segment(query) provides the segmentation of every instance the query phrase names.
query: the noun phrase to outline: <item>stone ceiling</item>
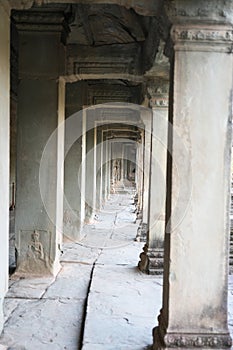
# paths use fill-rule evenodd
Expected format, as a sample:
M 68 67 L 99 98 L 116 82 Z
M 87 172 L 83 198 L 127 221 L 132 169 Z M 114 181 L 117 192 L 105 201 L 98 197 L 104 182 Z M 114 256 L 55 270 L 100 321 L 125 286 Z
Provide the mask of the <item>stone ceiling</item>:
M 138 15 L 132 10 L 128 10 L 124 7 L 116 5 L 87 5 L 80 4 L 71 6 L 74 13 L 74 19 L 70 26 L 71 32 L 68 39 L 68 43 L 91 46 L 96 46 L 116 44 L 124 44 L 137 42 L 139 43 L 144 41 L 147 35 L 148 28 L 147 27 L 147 21 L 143 17 Z
M 23 0 L 9 0 L 10 5 L 17 9 L 12 11 L 12 16 L 18 30 L 39 32 L 44 31 L 62 31 L 65 38 L 67 60 L 66 81 L 71 83 L 82 80 L 91 80 L 89 87 L 89 103 L 95 101 L 113 101 L 118 100 L 127 102 L 142 103 L 144 91 L 143 83 L 143 75 L 148 72 L 148 78 L 152 78 L 161 65 L 160 76 L 168 75 L 168 63 L 156 58 L 156 54 L 162 55 L 160 42 L 162 37 L 161 28 L 161 1 L 141 1 L 137 0 L 101 1 L 58 0 L 54 1 L 50 0 L 31 1 Z M 127 86 L 133 93 L 134 99 L 127 93 Z M 111 94 L 109 86 L 115 86 Z M 156 69 L 152 69 L 153 65 Z

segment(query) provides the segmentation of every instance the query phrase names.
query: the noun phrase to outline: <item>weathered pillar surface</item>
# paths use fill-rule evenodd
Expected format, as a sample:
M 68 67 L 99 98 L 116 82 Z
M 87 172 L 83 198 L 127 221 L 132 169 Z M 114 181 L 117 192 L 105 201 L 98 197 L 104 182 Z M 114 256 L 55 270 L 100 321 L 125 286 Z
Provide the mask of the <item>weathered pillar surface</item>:
M 81 212 L 80 218 L 82 227 L 85 222 L 86 212 L 86 147 L 87 127 L 87 110 L 84 108 L 82 111 L 82 159 L 81 168 L 79 172 L 80 182 L 79 180 L 80 185 L 81 201 L 81 208 L 80 212 Z
M 77 124 L 75 128 L 73 125 L 72 130 L 68 127 L 65 131 L 65 144 L 69 149 L 66 155 L 65 160 L 64 183 L 64 192 L 65 196 L 64 201 L 63 229 L 64 235 L 70 239 L 75 241 L 79 241 L 81 237 L 81 194 L 81 176 L 82 152 L 82 138 L 80 131 L 82 127 L 82 112 L 79 112 L 77 116 Z M 71 132 L 77 135 L 73 137 L 74 139 L 78 138 L 70 148 L 69 141 L 70 137 L 71 139 Z
M 101 165 L 102 173 L 102 195 L 103 203 L 105 203 L 105 202 L 108 197 L 110 191 L 109 164 L 109 142 L 107 139 L 107 134 L 108 130 L 102 130 L 102 142 L 101 146 L 102 152 L 102 167 Z
M 0 19 L 1 17 L 0 26 L 0 106 L 1 104 L 0 113 L 0 172 L 1 176 L 0 191 L 0 230 L 1 234 L 0 257 L 0 333 L 1 333 L 4 321 L 3 312 L 3 299 L 8 287 L 8 255 L 9 250 L 8 246 L 9 238 L 9 136 L 10 114 L 9 108 L 10 102 L 10 46 L 9 48 L 10 40 L 10 12 L 0 4 Z
M 82 183 L 81 175 L 82 173 L 82 118 L 83 114 L 82 110 L 85 100 L 84 96 L 85 88 L 85 82 L 80 82 L 76 83 L 66 83 L 66 116 L 65 139 L 65 155 L 64 188 L 64 192 L 65 196 L 64 201 L 63 230 L 64 235 L 70 239 L 77 242 L 81 239 L 82 235 L 81 209 L 82 199 L 81 189 Z
M 233 10 L 232 2 L 181 1 L 167 2 L 175 6 L 171 11 L 180 18 L 170 17 L 174 24 L 171 31 L 174 47 L 173 92 L 171 102 L 173 112 L 170 117 L 173 127 L 171 142 L 172 158 L 168 164 L 168 196 L 166 218 L 163 305 L 159 319 L 159 327 L 154 329 L 154 349 L 169 348 L 181 348 L 222 349 L 231 347 L 231 339 L 228 332 L 227 311 L 228 263 L 230 170 L 231 138 L 232 90 L 232 25 L 225 23 Z M 231 8 L 224 8 L 228 2 Z M 196 15 L 196 22 L 191 21 Z
M 86 209 L 86 217 L 85 221 L 88 222 L 92 220 L 92 216 L 94 213 L 94 183 L 95 175 L 94 170 L 96 167 L 94 163 L 94 129 L 89 126 L 86 135 L 86 188 L 85 193 L 86 199 L 85 197 Z M 87 113 L 88 115 L 88 120 L 89 118 L 89 113 Z
M 62 183 L 63 175 L 64 132 L 59 131 L 51 141 L 49 151 L 43 155 L 44 167 L 40 168 L 42 155 L 49 138 L 64 117 L 64 101 L 64 87 L 60 87 L 59 76 L 63 74 L 65 65 L 64 46 L 61 42 L 61 34 L 63 30 L 63 13 L 57 13 L 57 26 L 50 31 L 51 26 L 39 23 L 42 17 L 38 16 L 39 32 L 35 32 L 35 28 L 29 13 L 21 18 L 21 13 L 13 13 L 19 32 L 19 75 L 20 81 L 18 95 L 18 129 L 17 152 L 17 182 L 15 228 L 16 236 L 16 246 L 18 254 L 17 269 L 19 273 L 43 274 L 50 273 L 56 274 L 59 268 L 59 247 L 61 240 L 63 201 Z M 44 196 L 42 202 L 41 192 Z M 47 206 L 44 206 L 45 201 Z
M 98 211 L 101 207 L 101 167 L 101 137 L 102 133 L 100 130 L 100 128 L 96 128 L 96 140 L 97 144 L 96 153 L 96 208 Z
M 142 132 L 141 133 L 141 137 L 137 144 L 137 190 L 138 201 L 137 202 L 137 218 L 141 220 L 142 218 L 143 198 L 143 182 L 144 178 L 143 169 L 144 149 L 144 136 Z
M 151 97 L 150 104 L 153 113 L 152 122 L 152 145 L 150 167 L 148 173 L 150 174 L 149 197 L 149 213 L 147 235 L 146 244 L 144 248 L 144 252 L 140 255 L 141 260 L 139 263 L 139 268 L 143 271 L 152 274 L 163 274 L 163 256 L 164 246 L 165 224 L 165 211 L 166 189 L 166 177 L 167 155 L 168 116 L 168 87 L 169 85 L 167 81 L 159 80 L 151 83 L 148 89 Z
M 144 178 L 143 183 L 143 189 L 142 194 L 143 198 L 142 213 L 142 219 L 137 232 L 137 241 L 146 242 L 147 233 L 148 229 L 149 199 L 149 191 L 150 169 L 151 147 L 151 143 L 152 121 L 152 114 L 150 110 L 145 109 L 141 113 L 141 118 L 144 124 L 144 143 L 143 148 L 144 146 L 143 169 L 143 174 Z
M 109 140 L 106 140 L 106 153 L 107 151 L 106 158 L 106 180 L 107 178 L 106 185 L 106 192 L 107 198 L 109 197 L 111 184 L 111 174 L 110 170 L 111 162 L 111 151 L 110 144 Z

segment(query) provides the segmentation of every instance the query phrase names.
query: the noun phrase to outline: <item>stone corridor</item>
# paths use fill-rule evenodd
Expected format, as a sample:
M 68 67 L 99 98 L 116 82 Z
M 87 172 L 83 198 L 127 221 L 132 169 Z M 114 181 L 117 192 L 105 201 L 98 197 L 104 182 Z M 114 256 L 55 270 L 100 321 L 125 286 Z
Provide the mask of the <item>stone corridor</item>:
M 161 306 L 162 278 L 146 275 L 137 270 L 138 257 L 144 244 L 135 241 L 138 224 L 133 203 L 133 189 L 126 189 L 122 194 L 116 193 L 111 195 L 108 201 L 96 220 L 85 227 L 82 241 L 78 244 L 67 241 L 64 245 L 64 252 L 61 258 L 62 267 L 57 277 L 37 278 L 18 278 L 16 274 L 11 277 L 9 291 L 5 300 L 5 324 L 4 331 L 0 340 L 0 348 L 16 350 L 52 350 L 65 349 L 69 350 L 108 349 L 134 349 L 142 350 L 152 343 L 152 337 L 151 330 L 155 324 L 155 317 Z
M 155 315 L 159 313 L 162 301 L 162 277 L 143 274 L 137 269 L 138 257 L 144 244 L 135 241 L 138 225 L 133 202 L 134 188 L 125 188 L 118 193 L 112 194 L 106 204 L 93 223 L 85 226 L 82 240 L 79 244 L 68 241 L 64 244 L 64 252 L 61 258 L 61 269 L 56 277 L 38 278 L 18 278 L 16 274 L 11 277 L 9 291 L 5 300 L 5 324 L 4 331 L 0 339 L 0 350 L 59 350 L 63 349 L 72 350 L 142 350 L 151 348 L 152 340 L 151 330 L 156 324 Z M 229 328 L 233 336 L 233 275 L 229 280 Z

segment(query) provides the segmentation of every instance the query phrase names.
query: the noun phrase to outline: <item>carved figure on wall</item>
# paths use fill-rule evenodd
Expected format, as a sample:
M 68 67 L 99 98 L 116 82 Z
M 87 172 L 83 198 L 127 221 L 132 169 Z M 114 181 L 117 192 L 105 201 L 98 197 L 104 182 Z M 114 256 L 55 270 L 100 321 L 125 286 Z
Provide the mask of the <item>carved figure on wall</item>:
M 45 247 L 40 240 L 40 233 L 38 230 L 34 230 L 30 235 L 30 237 L 28 240 L 27 249 L 25 253 L 19 262 L 18 271 L 22 272 L 23 273 L 28 273 L 28 272 L 32 273 L 36 275 L 41 275 L 46 274 L 48 273 L 49 265 L 49 258 L 48 254 L 45 250 Z M 48 249 L 48 245 L 47 244 L 46 249 Z
M 35 229 L 31 236 L 31 242 L 29 243 L 28 250 L 28 255 L 32 258 L 36 259 L 44 260 L 44 251 L 42 243 L 39 240 L 39 236 L 40 238 L 39 232 L 36 230 Z
M 113 166 L 113 178 L 114 182 L 120 181 L 120 162 L 119 160 L 115 160 Z

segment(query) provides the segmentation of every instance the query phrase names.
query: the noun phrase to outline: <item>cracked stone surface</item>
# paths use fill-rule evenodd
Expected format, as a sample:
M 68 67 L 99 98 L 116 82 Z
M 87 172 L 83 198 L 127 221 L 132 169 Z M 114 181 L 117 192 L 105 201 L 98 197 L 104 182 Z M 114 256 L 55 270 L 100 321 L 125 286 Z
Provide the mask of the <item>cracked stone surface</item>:
M 106 350 L 151 350 L 152 338 L 152 330 L 157 324 L 157 317 L 162 304 L 162 277 L 143 274 L 136 268 L 144 243 L 135 242 L 139 220 L 136 223 L 135 208 L 132 204 L 132 194 L 126 194 L 112 194 L 104 208 L 98 215 L 98 219 L 91 224 L 85 226 L 82 239 L 80 243 L 65 242 L 63 248 L 64 252 L 61 257 L 61 269 L 56 277 L 34 278 L 19 278 L 16 274 L 12 276 L 9 282 L 9 289 L 4 304 L 5 324 L 4 331 L 0 339 L 0 350 Z M 233 337 L 233 274 L 229 278 L 229 328 Z

